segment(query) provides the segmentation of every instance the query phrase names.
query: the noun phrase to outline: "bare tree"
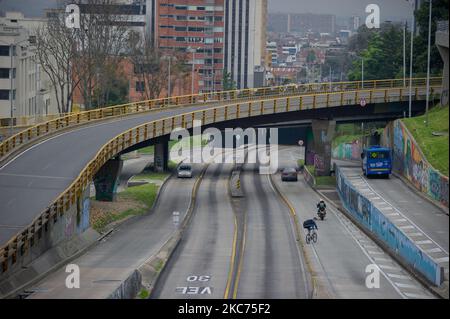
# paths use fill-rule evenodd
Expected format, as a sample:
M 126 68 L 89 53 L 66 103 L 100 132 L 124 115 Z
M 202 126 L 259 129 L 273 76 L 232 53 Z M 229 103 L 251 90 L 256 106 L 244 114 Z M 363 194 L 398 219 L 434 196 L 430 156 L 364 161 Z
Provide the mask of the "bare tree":
M 65 24 L 64 17 L 55 10 L 49 17 L 47 22 L 36 31 L 36 61 L 41 65 L 43 70 L 49 78 L 53 86 L 56 97 L 58 112 L 61 113 L 71 112 L 72 99 L 74 91 L 79 81 L 73 79 L 73 61 L 76 55 L 75 46 L 76 48 L 76 30 L 67 28 Z
M 77 36 L 77 56 L 74 62 L 77 70 L 83 70 L 79 73 L 80 87 L 80 91 L 84 101 L 85 108 L 88 109 L 106 104 L 111 86 L 111 80 L 118 75 L 115 71 L 123 58 L 123 55 L 126 48 L 127 35 L 129 30 L 125 23 L 126 17 L 119 12 L 114 0 L 86 0 L 78 2 L 82 12 L 80 21 L 81 27 L 80 31 Z M 95 100 L 97 105 L 93 105 L 93 95 L 96 94 Z
M 173 93 L 174 83 L 181 79 L 183 81 L 187 77 L 189 73 L 186 61 L 186 54 L 180 51 L 174 50 L 161 50 L 154 46 L 150 38 L 146 37 L 142 38 L 137 34 L 130 34 L 129 41 L 131 61 L 134 67 L 134 72 L 139 81 L 143 83 L 141 93 L 142 99 L 152 99 L 159 98 L 163 90 L 168 90 L 168 83 L 170 80 L 171 86 L 171 91 L 169 95 Z M 169 63 L 171 64 L 170 79 L 169 78 Z

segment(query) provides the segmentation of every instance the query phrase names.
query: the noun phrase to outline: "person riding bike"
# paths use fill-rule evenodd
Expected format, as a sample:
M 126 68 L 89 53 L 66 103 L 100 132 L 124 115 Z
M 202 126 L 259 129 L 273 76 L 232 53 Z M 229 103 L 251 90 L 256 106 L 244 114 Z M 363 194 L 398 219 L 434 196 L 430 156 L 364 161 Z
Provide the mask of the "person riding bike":
M 326 209 L 326 204 L 323 199 L 320 199 L 320 200 L 317 205 L 318 211 L 321 211 Z
M 315 223 L 314 219 L 310 219 L 306 220 L 303 224 L 303 227 L 308 230 L 308 234 L 310 234 L 311 230 L 318 230 L 317 224 Z

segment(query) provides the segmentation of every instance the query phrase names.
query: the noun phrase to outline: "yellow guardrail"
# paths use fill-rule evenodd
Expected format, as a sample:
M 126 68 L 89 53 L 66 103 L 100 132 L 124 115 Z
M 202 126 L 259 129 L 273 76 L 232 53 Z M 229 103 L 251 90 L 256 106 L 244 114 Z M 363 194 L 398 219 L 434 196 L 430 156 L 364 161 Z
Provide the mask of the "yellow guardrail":
M 242 100 L 261 99 L 276 96 L 284 96 L 300 94 L 356 90 L 363 88 L 367 89 L 372 88 L 384 88 L 403 87 L 405 83 L 409 83 L 409 79 L 390 79 L 386 80 L 377 80 L 346 82 L 337 82 L 317 83 L 298 85 L 288 85 L 284 86 L 237 90 L 192 95 L 178 96 L 137 102 L 91 110 L 62 116 L 52 120 L 35 125 L 16 134 L 4 140 L 0 145 L 0 160 L 14 151 L 31 142 L 46 135 L 74 126 L 93 121 L 109 118 L 151 111 L 157 109 L 218 102 L 219 103 Z M 426 86 L 426 78 L 416 78 L 412 80 L 414 86 Z M 439 77 L 432 77 L 430 83 L 433 85 L 441 84 L 443 78 Z
M 146 140 L 169 134 L 175 128 L 192 128 L 194 120 L 201 120 L 204 126 L 218 122 L 248 117 L 318 108 L 334 107 L 359 104 L 361 98 L 365 98 L 368 103 L 382 103 L 404 101 L 408 99 L 409 89 L 403 88 L 370 89 L 322 93 L 307 94 L 266 99 L 257 101 L 248 101 L 241 103 L 233 103 L 176 115 L 153 121 L 133 128 L 113 138 L 103 146 L 81 172 L 68 188 L 63 191 L 29 226 L 9 240 L 7 244 L 0 248 L 0 261 L 5 272 L 8 267 L 8 260 L 11 256 L 13 261 L 17 260 L 17 253 L 25 254 L 28 250 L 42 235 L 42 231 L 48 229 L 48 223 L 55 222 L 81 197 L 82 193 L 92 180 L 95 174 L 108 160 L 127 148 Z M 425 100 L 426 88 L 422 86 L 413 87 L 413 100 Z M 430 88 L 432 96 L 439 92 L 441 84 L 434 83 Z M 105 110 L 98 110 L 99 113 Z

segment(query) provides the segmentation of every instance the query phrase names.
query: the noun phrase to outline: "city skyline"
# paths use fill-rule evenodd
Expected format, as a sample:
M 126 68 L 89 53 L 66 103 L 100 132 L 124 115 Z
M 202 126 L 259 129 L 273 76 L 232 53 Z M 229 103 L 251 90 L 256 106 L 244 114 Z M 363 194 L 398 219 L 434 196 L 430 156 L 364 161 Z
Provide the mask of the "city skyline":
M 366 15 L 365 8 L 368 4 L 374 2 L 370 0 L 341 0 L 337 1 L 317 0 L 312 2 L 307 0 L 268 0 L 268 9 L 269 13 L 324 13 L 333 14 L 339 17 L 348 17 L 357 15 L 362 17 Z M 57 0 L 0 0 L 0 9 L 3 11 L 11 11 L 15 10 L 23 12 L 27 16 L 42 16 L 45 9 L 56 6 Z M 376 2 L 380 6 L 381 12 L 381 20 L 401 20 L 410 18 L 410 7 L 406 0 L 380 0 Z M 283 7 L 280 6 L 280 2 L 283 3 Z M 30 7 L 31 1 L 33 5 Z

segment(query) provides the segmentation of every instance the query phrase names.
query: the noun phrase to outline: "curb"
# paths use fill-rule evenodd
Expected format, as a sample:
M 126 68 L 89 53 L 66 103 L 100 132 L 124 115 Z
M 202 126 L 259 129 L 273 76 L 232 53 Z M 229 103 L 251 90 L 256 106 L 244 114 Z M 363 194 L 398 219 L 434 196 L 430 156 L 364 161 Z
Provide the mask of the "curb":
M 164 270 L 167 263 L 180 242 L 186 227 L 190 221 L 193 214 L 196 199 L 196 195 L 204 175 L 209 165 L 206 165 L 201 172 L 195 183 L 192 191 L 190 203 L 188 209 L 179 229 L 171 236 L 168 239 L 160 250 L 146 261 L 136 270 L 142 274 L 141 285 L 141 290 L 143 289 L 147 290 L 149 294 L 147 299 L 151 299 L 152 293 L 160 277 L 160 275 Z
M 299 243 L 299 247 L 302 252 L 305 259 L 305 264 L 309 271 L 312 284 L 312 288 L 311 299 L 332 299 L 326 292 L 326 297 L 319 297 L 320 292 L 322 289 L 321 285 L 318 281 L 316 273 L 312 268 L 309 252 L 306 251 L 306 244 L 301 233 L 297 215 L 293 206 L 287 198 L 282 194 L 277 185 L 273 181 L 273 175 L 270 173 L 269 178 L 270 182 L 277 193 L 282 200 L 288 208 L 290 212 L 291 218 L 293 219 L 295 226 L 297 241 Z

